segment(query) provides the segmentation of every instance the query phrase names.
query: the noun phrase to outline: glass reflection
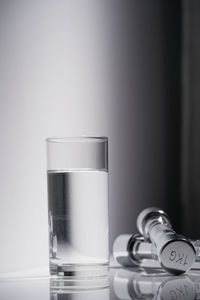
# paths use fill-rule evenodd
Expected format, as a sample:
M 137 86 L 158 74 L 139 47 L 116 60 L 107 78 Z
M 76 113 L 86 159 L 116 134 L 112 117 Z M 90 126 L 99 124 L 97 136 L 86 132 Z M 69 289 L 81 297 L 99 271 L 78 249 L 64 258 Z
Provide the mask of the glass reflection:
M 96 290 L 94 289 L 88 289 L 80 290 L 68 291 L 64 290 L 56 291 L 51 291 L 50 298 L 50 300 L 95 300 L 109 300 L 109 289 L 107 288 L 103 288 L 101 289 Z
M 108 278 L 101 279 L 97 280 L 82 280 L 78 281 L 57 279 L 41 278 L 33 278 L 22 279 L 0 279 L 0 299 L 5 300 L 70 300 L 109 300 L 109 283 Z

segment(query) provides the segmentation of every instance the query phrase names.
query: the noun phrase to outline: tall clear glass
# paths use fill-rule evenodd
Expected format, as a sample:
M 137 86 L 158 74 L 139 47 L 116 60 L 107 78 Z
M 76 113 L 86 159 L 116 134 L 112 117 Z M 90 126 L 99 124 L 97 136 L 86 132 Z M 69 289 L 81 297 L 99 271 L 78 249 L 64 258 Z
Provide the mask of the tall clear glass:
M 53 137 L 46 139 L 47 145 L 47 170 L 48 192 L 49 232 L 49 246 L 50 274 L 58 276 L 78 277 L 97 276 L 106 276 L 108 271 L 108 259 L 109 255 L 108 244 L 108 138 L 104 137 L 83 137 L 63 138 Z

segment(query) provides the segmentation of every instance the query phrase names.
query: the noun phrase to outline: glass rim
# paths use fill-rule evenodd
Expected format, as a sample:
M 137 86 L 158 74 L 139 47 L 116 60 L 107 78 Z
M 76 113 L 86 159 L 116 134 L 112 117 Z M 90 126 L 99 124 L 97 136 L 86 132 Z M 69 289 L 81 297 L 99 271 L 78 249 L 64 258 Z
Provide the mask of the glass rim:
M 104 136 L 71 136 L 63 137 L 55 136 L 51 136 L 53 137 L 48 137 L 44 140 L 49 143 L 62 143 L 75 142 L 73 143 L 80 142 L 100 142 L 104 142 L 108 141 L 108 137 Z

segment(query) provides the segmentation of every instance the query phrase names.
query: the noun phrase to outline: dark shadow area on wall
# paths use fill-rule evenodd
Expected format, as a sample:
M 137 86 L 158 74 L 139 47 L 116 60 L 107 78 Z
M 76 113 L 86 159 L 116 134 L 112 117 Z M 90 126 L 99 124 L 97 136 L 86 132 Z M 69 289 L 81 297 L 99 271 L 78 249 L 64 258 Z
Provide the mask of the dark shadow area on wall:
M 109 27 L 112 44 L 112 64 L 113 68 L 112 85 L 114 98 L 112 128 L 113 133 L 112 140 L 113 154 L 110 160 L 111 166 L 110 186 L 112 187 L 110 201 L 110 229 L 111 235 L 110 246 L 115 237 L 121 233 L 137 232 L 135 223 L 138 213 L 143 209 L 150 206 L 158 206 L 165 210 L 170 215 L 173 225 L 178 232 L 182 232 L 181 225 L 180 173 L 181 153 L 181 67 L 182 23 L 182 1 L 165 1 L 155 0 L 150 2 L 140 1 L 111 1 L 110 16 L 111 23 Z
M 182 136 L 182 169 L 181 176 L 182 174 L 181 196 L 183 208 L 182 221 L 184 233 L 190 237 L 195 238 L 199 238 L 200 234 L 200 220 L 199 216 L 200 208 L 200 99 L 200 21 L 200 1 L 194 0 L 183 0 L 183 28 L 184 32 L 183 37 L 183 58 L 182 63 L 183 67 L 182 78 L 182 101 L 183 105 L 182 114 L 182 129 L 183 127 Z
M 182 1 L 169 1 L 163 2 L 162 21 L 163 52 L 164 60 L 163 68 L 164 80 L 164 88 L 165 90 L 163 94 L 165 98 L 164 101 L 165 107 L 164 111 L 165 125 L 165 155 L 166 185 L 165 196 L 166 210 L 170 216 L 177 231 L 182 231 L 181 218 L 182 211 L 181 208 L 180 188 L 181 156 L 181 99 L 182 95 L 181 88 L 181 69 L 182 47 Z

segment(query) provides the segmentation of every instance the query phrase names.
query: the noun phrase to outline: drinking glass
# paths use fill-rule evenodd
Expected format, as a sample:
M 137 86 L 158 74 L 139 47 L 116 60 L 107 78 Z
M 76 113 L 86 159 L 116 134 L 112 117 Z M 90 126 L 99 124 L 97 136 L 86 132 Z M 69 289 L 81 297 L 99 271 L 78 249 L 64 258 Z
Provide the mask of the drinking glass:
M 49 232 L 49 251 L 50 275 L 73 277 L 91 277 L 106 276 L 108 272 L 109 253 L 108 246 L 108 137 L 53 137 L 46 139 L 47 145 L 47 174 L 48 196 Z

